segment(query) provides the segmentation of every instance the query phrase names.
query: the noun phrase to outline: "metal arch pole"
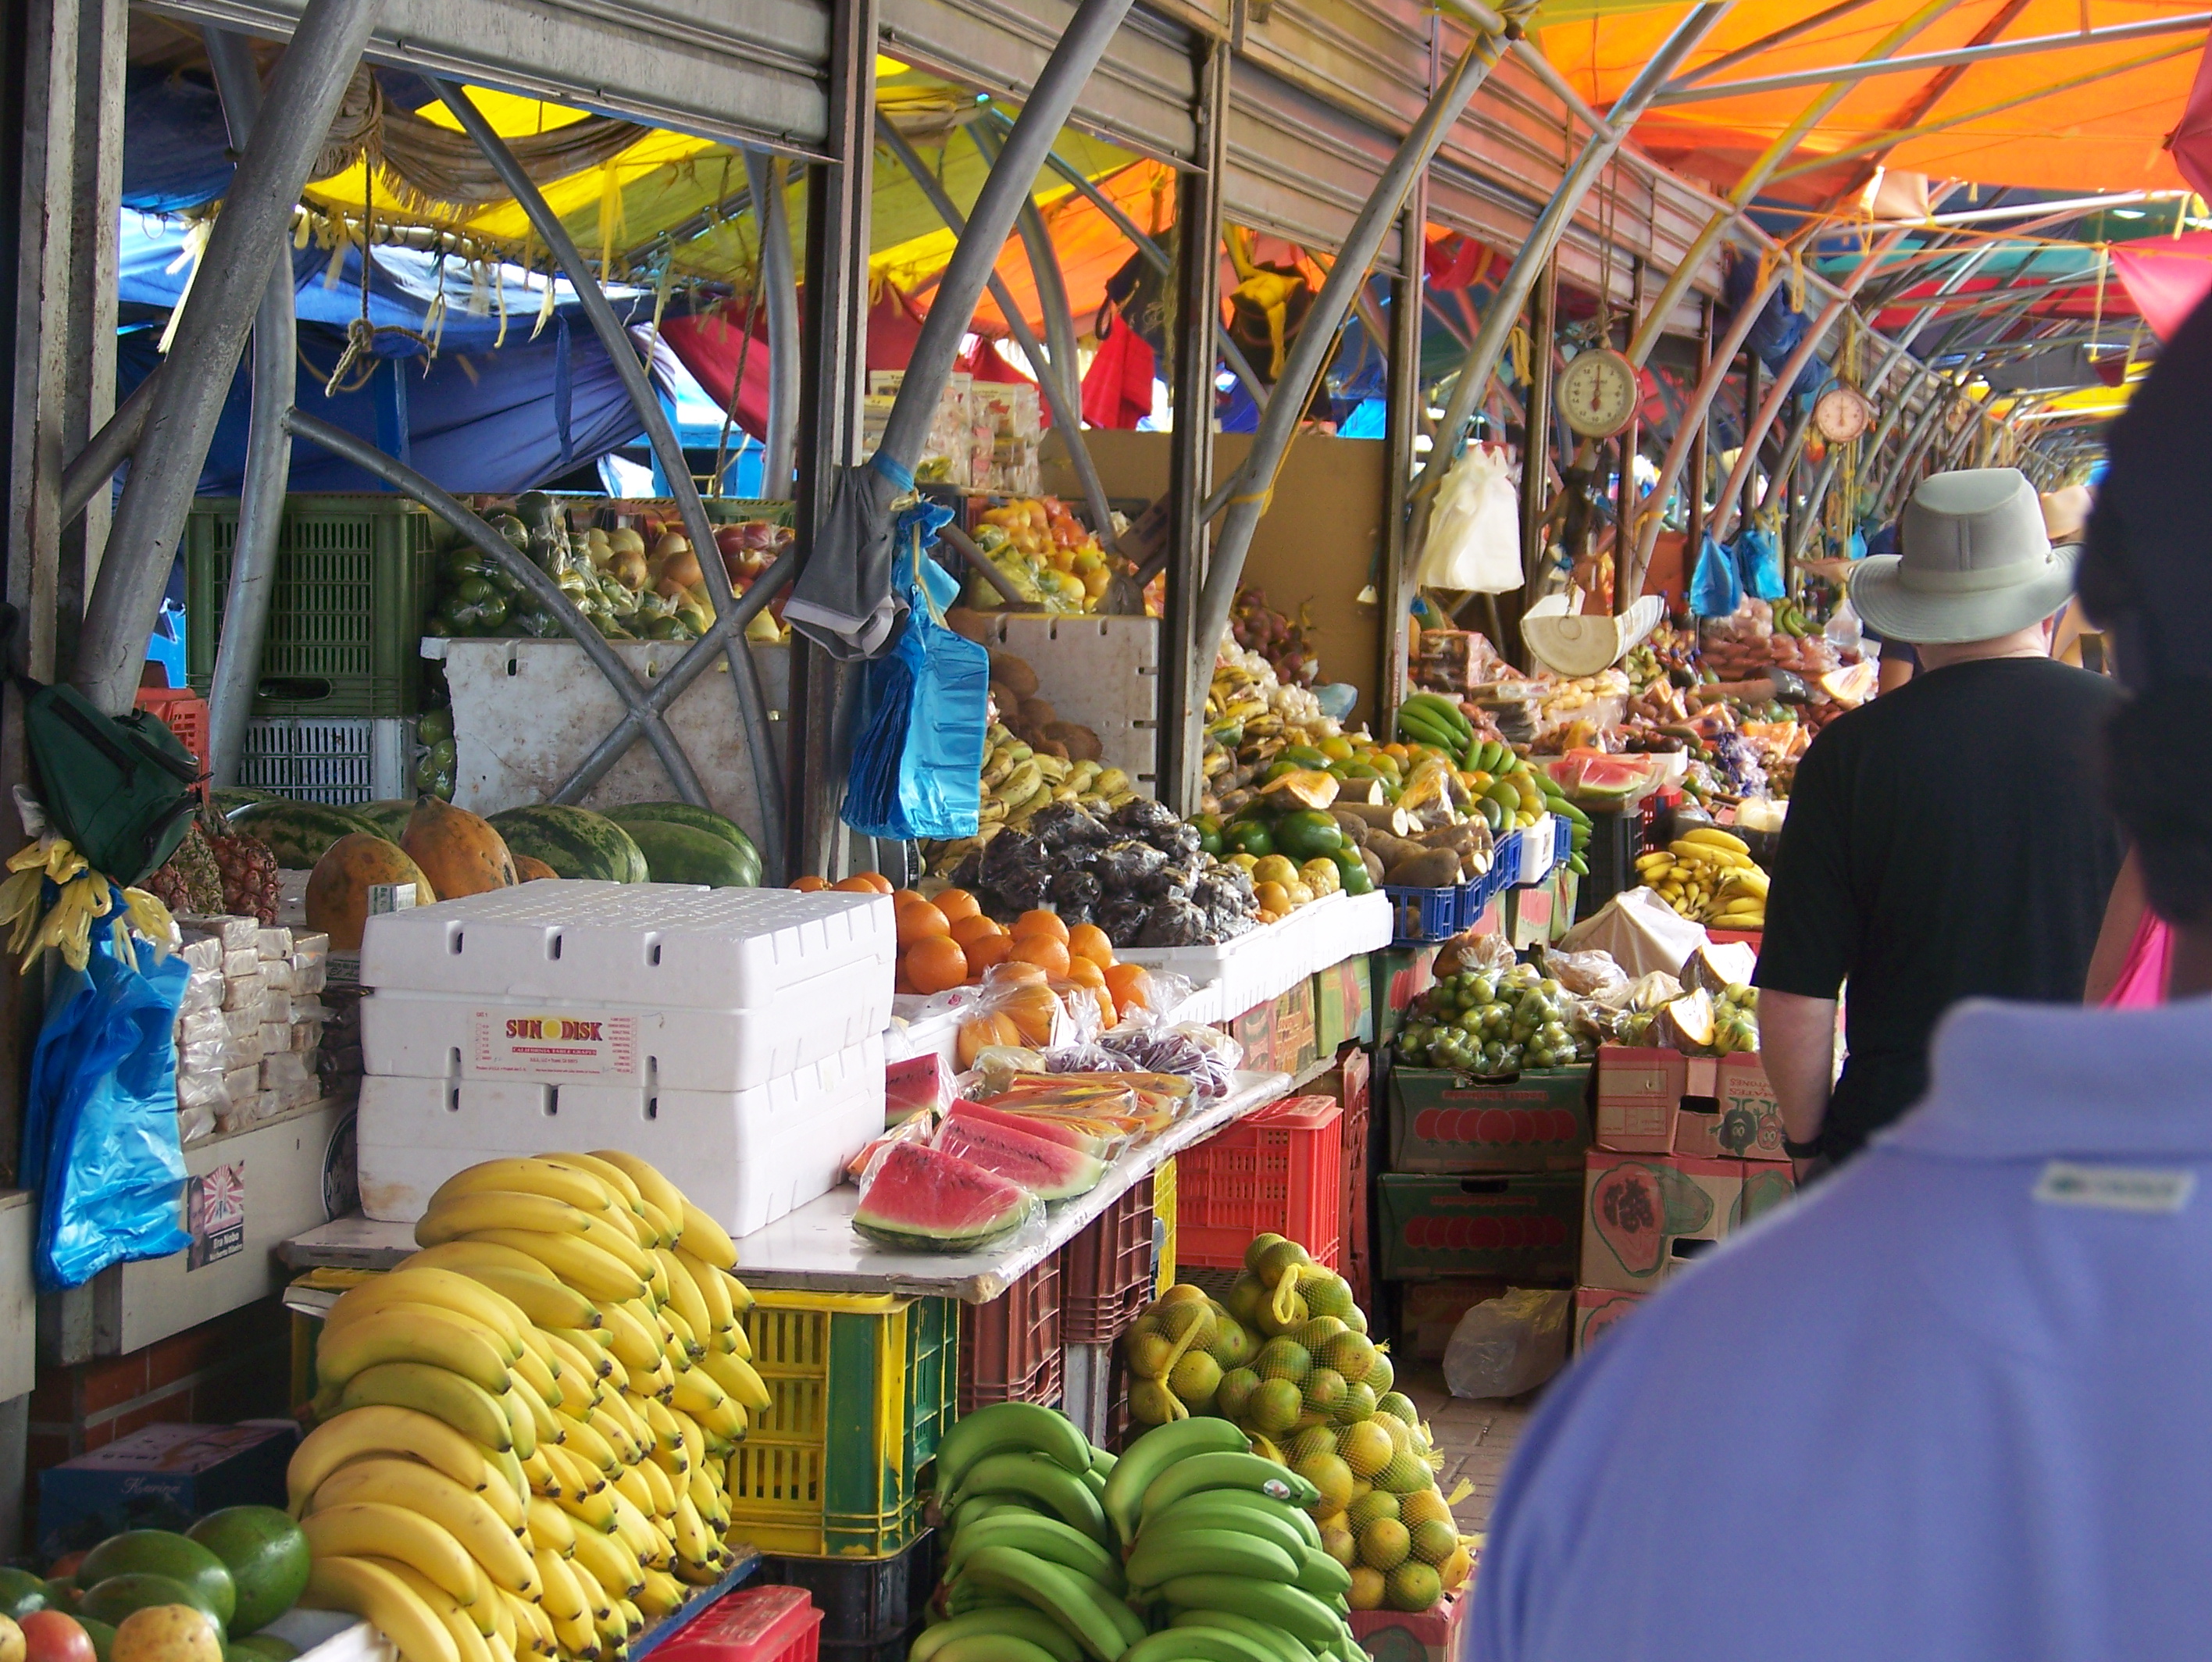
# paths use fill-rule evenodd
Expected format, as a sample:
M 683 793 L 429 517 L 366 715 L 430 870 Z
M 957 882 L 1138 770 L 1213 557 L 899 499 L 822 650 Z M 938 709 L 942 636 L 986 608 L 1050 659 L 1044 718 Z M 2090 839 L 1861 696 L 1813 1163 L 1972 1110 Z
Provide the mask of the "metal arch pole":
M 1737 308 L 1724 335 L 1712 345 L 1708 366 L 1686 405 L 1664 457 L 1652 496 L 1664 503 L 1679 483 L 1690 452 L 1705 427 L 1710 410 L 1768 298 L 1784 277 L 1778 267 Z M 1659 516 L 1651 516 L 1638 537 L 1633 551 L 1632 591 L 1640 593 L 1661 531 Z M 1702 496 L 1703 480 L 1693 486 Z M 1698 550 L 1692 549 L 1687 553 L 1693 561 Z
M 1154 239 L 1139 228 L 1111 198 L 1056 152 L 1050 152 L 1044 163 L 1099 210 L 1157 270 L 1164 276 L 1172 276 L 1173 260 Z M 1264 410 L 1268 391 L 1224 325 L 1217 319 L 1214 331 L 1221 358 L 1244 386 L 1258 409 Z
M 133 467 L 116 513 L 87 614 L 71 681 L 102 712 L 119 715 L 133 704 L 146 647 L 208 450 L 247 335 L 267 288 L 270 272 L 288 251 L 291 215 L 379 14 L 380 0 L 309 0 L 264 97 L 266 115 L 239 161 L 174 337 L 167 370 L 148 409 Z
M 1705 260 L 1714 252 L 1729 224 L 1741 215 L 1772 173 L 1793 153 L 1800 141 L 1852 89 L 1850 82 L 1839 82 L 1818 95 L 1758 157 L 1702 228 L 1665 284 L 1629 348 L 1628 355 L 1639 367 L 1646 361 L 1663 331 L 1664 323 Z M 1959 3 L 1959 0 L 1923 0 L 1923 3 L 1887 32 L 1861 57 L 1860 63 L 1875 64 L 1887 60 L 1894 50 Z
M 1947 386 L 1940 392 L 1932 393 L 1926 408 L 1893 458 L 1875 499 L 1878 521 L 1887 521 L 1891 516 L 1898 491 L 1911 474 L 1936 430 L 1939 419 L 1953 403 L 1954 390 Z
M 1129 9 L 1131 0 L 1082 0 L 1054 47 L 968 216 L 969 231 L 959 237 L 918 338 L 878 450 L 878 458 L 910 471 L 921 452 L 959 345 L 1023 201 L 1030 199 L 1037 172 L 1086 82 Z
M 158 363 L 131 392 L 106 422 L 65 467 L 61 488 L 61 525 L 65 528 L 75 520 L 100 490 L 110 484 L 116 471 L 131 458 L 142 434 L 148 414 L 167 365 Z
M 764 440 L 763 494 L 770 500 L 790 500 L 793 487 L 800 390 L 799 296 L 787 197 L 777 179 L 777 162 L 767 155 L 748 149 L 744 155 L 750 191 L 759 218 L 762 253 L 758 279 L 763 290 L 769 366 L 768 415 Z
M 444 102 L 520 205 L 568 278 L 634 406 L 674 494 L 690 542 L 696 555 L 718 616 L 737 604 L 728 575 L 672 425 L 626 332 L 559 218 L 554 215 L 536 185 L 459 82 L 433 81 Z M 757 664 L 741 635 L 725 634 L 722 640 L 762 817 L 763 862 L 773 881 L 785 843 L 779 756 Z M 676 781 L 686 800 L 704 806 L 708 798 L 683 792 L 681 781 Z M 690 790 L 701 790 L 694 775 Z
M 1057 377 L 1047 373 L 1039 375 L 1039 387 L 1066 443 L 1068 454 L 1103 547 L 1115 547 L 1109 507 L 1103 484 L 1083 435 L 1079 406 L 1070 402 Z M 880 111 L 877 116 L 877 132 L 957 239 L 966 240 L 968 221 L 893 123 Z M 1042 362 L 1046 354 L 994 270 L 987 276 L 987 286 L 1007 320 L 1009 331 L 1033 365 Z
M 636 720 L 686 801 L 704 804 L 704 792 L 683 748 L 647 701 L 646 692 L 613 647 L 581 614 L 553 579 L 477 515 L 433 482 L 362 439 L 295 407 L 285 413 L 284 422 L 292 434 L 358 467 L 420 503 L 461 532 L 475 548 L 520 582 L 536 602 L 562 623 L 623 701 L 629 713 L 625 720 Z
M 1081 397 L 1074 323 L 1062 271 L 1032 190 L 1018 204 L 1016 225 L 1036 291 L 1044 325 L 1044 340 L 1050 361 L 1043 366 L 1032 360 L 1041 381 L 1048 377 L 1059 385 L 1064 405 L 1080 410 Z M 964 130 L 988 167 L 994 167 L 1004 147 L 979 124 L 969 124 Z
M 1425 499 L 1431 496 L 1449 459 L 1457 454 L 1465 432 L 1485 394 L 1510 335 L 1553 250 L 1601 173 L 1610 162 L 1641 112 L 1683 58 L 1692 52 L 1733 7 L 1733 0 L 1698 5 L 1682 21 L 1612 109 L 1605 122 L 1589 135 L 1577 161 L 1554 192 L 1505 276 L 1462 366 L 1443 420 L 1436 430 Z
M 297 377 L 295 276 L 291 263 L 281 250 L 256 313 L 251 341 L 251 401 L 238 525 L 210 694 L 210 779 L 219 787 L 235 784 L 258 680 L 292 456 L 292 441 L 283 418 L 293 404 Z M 261 83 L 244 36 L 210 27 L 203 33 L 234 152 L 246 151 L 260 111 Z
M 1192 646 L 1209 664 L 1222 639 L 1251 539 L 1305 403 L 1305 395 L 1321 373 L 1337 333 L 1390 227 L 1398 221 L 1407 192 L 1521 28 L 1517 16 L 1506 21 L 1505 33 L 1486 33 L 1470 45 L 1431 96 L 1360 209 L 1290 351 L 1244 464 L 1229 487 L 1226 510 L 1199 597 Z M 1406 249 L 1402 257 L 1410 263 L 1420 258 L 1419 249 Z M 1184 719 L 1196 722 L 1203 711 L 1191 710 Z

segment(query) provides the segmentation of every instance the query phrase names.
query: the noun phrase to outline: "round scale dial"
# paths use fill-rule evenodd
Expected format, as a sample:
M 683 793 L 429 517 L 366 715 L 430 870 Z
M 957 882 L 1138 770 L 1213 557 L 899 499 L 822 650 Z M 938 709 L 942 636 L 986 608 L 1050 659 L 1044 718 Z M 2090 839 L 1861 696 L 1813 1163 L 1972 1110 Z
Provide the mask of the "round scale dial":
M 1835 444 L 1849 443 L 1864 434 L 1871 422 L 1872 410 L 1868 399 L 1854 387 L 1839 383 L 1824 391 L 1816 399 L 1813 414 L 1814 427 L 1825 441 Z
M 1571 429 L 1586 438 L 1608 438 L 1622 431 L 1632 418 L 1638 403 L 1639 377 L 1635 367 L 1624 354 L 1607 347 L 1584 350 L 1565 365 L 1559 376 L 1558 392 L 1562 413 Z

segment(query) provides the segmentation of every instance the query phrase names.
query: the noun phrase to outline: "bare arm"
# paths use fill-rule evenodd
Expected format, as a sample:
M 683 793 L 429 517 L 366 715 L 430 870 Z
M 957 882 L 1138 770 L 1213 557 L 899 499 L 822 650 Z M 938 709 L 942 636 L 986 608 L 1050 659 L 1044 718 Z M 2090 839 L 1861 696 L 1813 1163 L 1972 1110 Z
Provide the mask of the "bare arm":
M 2119 980 L 2147 905 L 2136 852 L 2131 846 L 2112 891 L 2086 979 L 2083 1002 L 2091 1006 L 2102 1004 Z
M 1809 1143 L 1819 1134 L 1833 1085 L 1837 1002 L 1762 988 L 1759 999 L 1760 1058 L 1780 1104 L 1787 1135 L 1794 1143 Z

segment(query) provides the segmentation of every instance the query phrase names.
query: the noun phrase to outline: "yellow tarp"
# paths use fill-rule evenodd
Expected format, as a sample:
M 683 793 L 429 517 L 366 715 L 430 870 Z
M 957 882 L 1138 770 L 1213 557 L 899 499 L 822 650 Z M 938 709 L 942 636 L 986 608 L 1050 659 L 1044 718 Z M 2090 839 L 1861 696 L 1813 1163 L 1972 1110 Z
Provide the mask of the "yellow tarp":
M 2179 187 L 2183 184 L 2161 143 L 2180 117 L 2204 39 L 2201 31 L 2005 58 L 1953 70 L 1924 70 L 1865 80 L 1847 94 L 1805 140 L 1801 160 L 1833 154 L 1917 123 L 1979 110 L 2094 71 L 2109 71 L 2088 85 L 1899 143 L 1884 159 L 1887 166 L 1947 179 L 2075 191 Z M 1823 89 L 1812 87 L 1659 107 L 1647 113 L 1634 132 L 1638 146 L 1723 190 Z M 1547 6 L 1539 15 L 1541 47 L 1580 91 L 1601 106 L 1625 88 L 1682 16 L 1682 6 L 1650 9 L 1606 6 L 1595 20 L 1585 0 L 1571 22 Z M 1905 19 L 1924 9 L 1923 0 L 1875 0 L 1714 76 L 1716 82 L 1843 64 L 1863 56 Z M 1996 33 L 2000 40 L 2051 35 L 2201 12 L 2203 0 L 2031 0 Z M 1764 0 L 1735 8 L 1691 59 L 1692 69 L 1832 8 L 1832 0 Z M 2008 0 L 1962 0 L 1891 53 L 1892 57 L 1967 47 L 2012 9 Z M 1799 193 L 1812 199 L 1851 186 L 1856 165 L 1848 162 L 1801 181 Z M 2115 69 L 2163 51 L 2176 53 L 2145 68 Z M 1920 107 L 1942 76 L 1954 77 L 1929 107 Z

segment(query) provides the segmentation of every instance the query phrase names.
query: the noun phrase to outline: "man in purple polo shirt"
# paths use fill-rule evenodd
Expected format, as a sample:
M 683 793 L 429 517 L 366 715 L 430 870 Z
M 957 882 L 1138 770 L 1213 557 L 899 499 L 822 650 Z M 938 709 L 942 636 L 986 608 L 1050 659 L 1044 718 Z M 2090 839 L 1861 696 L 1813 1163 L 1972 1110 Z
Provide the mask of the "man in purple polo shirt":
M 2141 862 L 2151 907 L 2175 931 L 2167 1005 L 2132 1010 L 1967 1002 L 1936 1033 L 1927 1095 L 1847 1167 L 1671 1282 L 1559 1380 L 1523 1439 L 1498 1501 L 1474 1593 L 1470 1662 L 2138 1662 L 2212 1656 L 2212 802 L 2201 760 L 2212 721 L 2212 537 L 2198 500 L 2212 457 L 2203 386 L 2212 368 L 2212 310 L 2202 309 L 2165 353 L 2112 436 L 2113 464 L 2080 580 L 2091 614 L 2118 634 L 2120 676 L 2134 691 L 2107 732 L 2109 797 Z

